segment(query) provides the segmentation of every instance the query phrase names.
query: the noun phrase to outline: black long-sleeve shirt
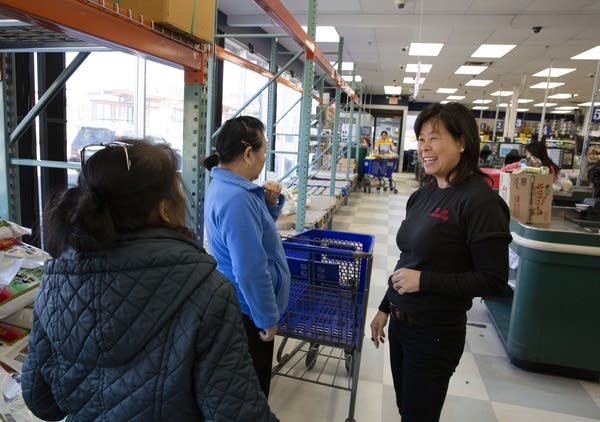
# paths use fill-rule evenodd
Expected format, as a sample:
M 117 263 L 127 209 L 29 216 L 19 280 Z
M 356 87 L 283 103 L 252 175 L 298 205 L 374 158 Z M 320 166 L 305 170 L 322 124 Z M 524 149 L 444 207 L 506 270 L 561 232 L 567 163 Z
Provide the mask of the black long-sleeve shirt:
M 479 175 L 473 175 L 459 185 L 441 189 L 434 183 L 423 187 L 412 194 L 407 203 L 406 217 L 399 228 L 396 241 L 401 253 L 395 269 L 408 268 L 421 271 L 419 292 L 400 295 L 391 286 L 391 282 L 379 309 L 389 314 L 390 302 L 401 310 L 409 312 L 459 310 L 466 310 L 470 308 L 473 297 L 499 294 L 506 286 L 508 275 L 508 245 L 511 240 L 509 229 L 509 209 L 505 203 Z

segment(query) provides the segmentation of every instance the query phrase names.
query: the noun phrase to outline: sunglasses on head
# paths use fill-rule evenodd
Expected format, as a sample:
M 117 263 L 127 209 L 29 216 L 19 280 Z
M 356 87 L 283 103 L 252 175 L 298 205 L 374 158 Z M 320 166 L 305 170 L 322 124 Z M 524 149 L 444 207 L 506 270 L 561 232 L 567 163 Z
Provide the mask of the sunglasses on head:
M 113 141 L 114 142 L 95 144 L 91 144 L 84 147 L 80 150 L 80 161 L 82 168 L 87 160 L 88 159 L 97 152 L 104 149 L 109 148 L 121 148 L 124 153 L 126 165 L 128 172 L 131 168 L 131 163 L 128 152 L 128 148 L 134 145 L 125 142 Z

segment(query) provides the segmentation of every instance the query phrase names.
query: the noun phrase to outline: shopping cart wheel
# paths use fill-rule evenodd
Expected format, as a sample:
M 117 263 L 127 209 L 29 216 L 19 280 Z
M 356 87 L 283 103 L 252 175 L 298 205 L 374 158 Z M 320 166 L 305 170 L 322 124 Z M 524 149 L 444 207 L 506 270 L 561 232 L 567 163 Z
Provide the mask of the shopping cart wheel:
M 394 188 L 394 194 L 397 194 L 398 193 L 398 189 Z
M 387 191 L 387 187 L 383 187 L 383 191 L 386 192 Z
M 305 364 L 307 368 L 307 369 L 311 369 L 314 367 L 319 351 L 319 344 L 315 343 L 310 343 L 309 349 L 307 352 L 305 360 Z
M 367 192 L 367 188 L 365 185 L 363 188 L 363 192 L 366 193 Z
M 352 352 L 346 351 L 344 351 L 345 357 L 345 367 L 348 375 L 351 376 L 353 371 L 353 356 Z

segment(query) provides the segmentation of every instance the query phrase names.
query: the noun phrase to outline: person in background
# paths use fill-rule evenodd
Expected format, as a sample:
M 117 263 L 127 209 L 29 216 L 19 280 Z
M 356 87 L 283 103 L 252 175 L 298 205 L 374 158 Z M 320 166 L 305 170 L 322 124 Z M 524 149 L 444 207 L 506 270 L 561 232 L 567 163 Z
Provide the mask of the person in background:
M 278 323 L 288 304 L 291 277 L 280 237 L 275 224 L 285 200 L 278 182 L 266 182 L 262 187 L 252 182 L 259 177 L 265 162 L 266 141 L 262 122 L 254 117 L 244 116 L 225 121 L 215 143 L 215 153 L 204 160 L 204 166 L 209 169 L 212 180 L 205 198 L 204 218 L 209 250 L 216 258 L 219 268 L 234 284 L 240 303 L 250 351 L 261 386 L 267 398 L 269 393 L 273 352 L 273 340 L 278 328 Z
M 514 163 L 518 163 L 521 159 L 522 158 L 518 149 L 514 148 L 516 149 L 511 149 L 505 157 L 504 161 L 504 165 L 506 166 Z
M 391 152 L 393 151 L 393 146 L 394 146 L 392 138 L 388 136 L 388 132 L 384 130 L 380 132 L 380 138 L 377 139 L 374 147 L 376 152 L 382 153 Z
M 553 179 L 555 182 L 558 178 L 560 171 L 559 166 L 551 160 L 548 154 L 545 143 L 546 142 L 531 142 L 525 146 L 526 158 L 532 156 L 540 160 L 542 165 L 548 167 L 550 172 L 553 176 Z
M 184 226 L 185 202 L 177 169 L 176 154 L 167 144 L 155 145 L 145 141 L 131 139 L 106 144 L 85 146 L 81 153 L 81 171 L 77 185 L 58 194 L 47 206 L 44 217 L 46 247 L 55 258 L 46 263 L 40 289 L 35 300 L 33 325 L 22 375 L 23 399 L 33 413 L 44 420 L 121 421 L 217 421 L 246 420 L 275 421 L 253 370 L 234 289 L 226 278 L 216 270 L 216 261 L 198 245 L 192 232 Z
M 464 348 L 466 328 L 466 312 L 471 306 L 473 297 L 500 294 L 508 283 L 509 210 L 506 204 L 484 179 L 485 175 L 478 169 L 479 137 L 477 125 L 469 109 L 458 103 L 429 105 L 417 117 L 414 128 L 418 141 L 418 155 L 425 172 L 433 178 L 409 197 L 406 208 L 406 216 L 397 233 L 396 241 L 401 253 L 394 271 L 389 278 L 389 287 L 370 326 L 372 341 L 377 348 L 385 339 L 384 327 L 390 322 L 388 331 L 392 373 L 397 403 L 403 422 L 438 422 L 445 399 L 450 378 L 459 362 Z
M 484 145 L 479 154 L 479 159 L 480 164 L 484 164 L 488 162 L 487 161 L 489 157 L 492 153 L 492 151 L 489 146 L 490 145 Z

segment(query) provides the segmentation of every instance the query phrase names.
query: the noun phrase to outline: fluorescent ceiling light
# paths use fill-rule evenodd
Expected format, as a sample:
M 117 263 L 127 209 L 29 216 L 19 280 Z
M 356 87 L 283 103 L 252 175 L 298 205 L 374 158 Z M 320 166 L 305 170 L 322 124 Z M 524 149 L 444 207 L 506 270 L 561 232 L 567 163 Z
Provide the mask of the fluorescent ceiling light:
M 517 112 L 525 112 L 529 111 L 529 108 L 517 108 Z
M 510 45 L 500 44 L 483 44 L 470 56 L 473 57 L 498 58 L 502 57 L 517 46 L 510 43 Z
M 404 77 L 403 79 L 403 83 L 406 84 L 415 84 L 415 79 L 412 77 Z M 425 82 L 426 78 L 420 78 L 419 83 L 419 85 L 421 85 Z
M 411 56 L 438 56 L 444 44 L 442 43 L 410 43 L 409 54 Z
M 572 97 L 573 97 L 573 95 L 568 93 L 559 93 L 555 94 L 548 96 L 548 98 L 553 99 L 568 99 Z
M 563 110 L 554 110 L 549 113 L 551 114 L 567 114 L 571 113 L 571 111 Z
M 352 75 L 342 75 L 342 78 L 346 81 L 352 82 Z M 362 80 L 362 76 L 360 75 L 355 75 L 354 82 L 361 82 Z
M 552 107 L 557 105 L 557 103 L 545 103 L 546 107 Z M 534 104 L 534 107 L 544 107 L 544 103 L 536 103 L 538 104 Z
M 436 93 L 445 94 L 452 94 L 456 92 L 458 90 L 455 88 L 438 88 L 436 92 Z
M 446 104 L 450 102 L 451 101 L 446 100 L 442 100 L 441 102 L 440 100 L 440 104 Z
M 561 107 L 556 107 L 555 110 L 570 110 L 568 111 L 574 110 L 579 108 L 575 106 L 559 106 Z
M 549 72 L 550 73 L 550 77 L 559 77 L 567 74 L 572 72 L 576 70 L 575 68 L 547 68 L 543 70 L 532 75 L 534 77 L 548 77 Z
M 406 72 L 415 73 L 419 72 L 419 65 L 417 64 L 407 64 L 406 67 Z M 430 64 L 421 64 L 420 67 L 420 72 L 423 73 L 427 73 L 431 71 L 432 65 Z
M 473 107 L 472 108 L 472 109 L 477 110 L 486 110 L 490 108 L 486 106 L 475 106 Z
M 586 102 L 577 104 L 579 107 L 589 107 L 591 106 L 591 102 Z M 599 103 L 597 100 L 594 104 L 595 106 L 599 104 Z
M 477 75 L 481 73 L 485 70 L 486 70 L 488 66 L 479 66 L 461 65 L 455 72 L 455 74 Z
M 475 104 L 488 104 L 492 102 L 492 100 L 486 99 L 477 99 L 472 102 Z
M 506 103 L 502 103 L 498 104 L 498 108 L 499 107 L 505 108 L 508 107 L 508 104 Z
M 518 103 L 522 104 L 526 103 L 530 103 L 534 101 L 533 99 L 517 99 Z
M 469 86 L 484 87 L 488 85 L 494 81 L 492 80 L 470 79 L 466 84 L 465 82 L 465 86 Z
M 540 82 L 540 83 L 530 86 L 530 88 L 537 89 L 546 89 L 546 86 L 548 89 L 552 89 L 566 84 L 562 82 L 550 82 L 548 83 L 544 82 Z
M 400 86 L 384 86 L 384 91 L 386 95 L 400 95 L 401 93 L 402 87 Z
M 342 62 L 342 71 L 352 71 L 354 68 L 354 62 Z M 337 70 L 337 62 L 332 61 L 332 62 L 329 63 Z
M 600 45 L 599 45 L 581 53 L 575 56 L 571 57 L 571 59 L 578 60 L 600 60 Z
M 492 96 L 509 96 L 513 95 L 513 91 L 494 91 L 496 92 L 489 94 Z
M 339 42 L 339 35 L 337 31 L 334 26 L 317 26 L 316 31 L 315 41 L 324 43 L 327 42 L 331 42 L 335 43 Z M 308 27 L 302 26 L 303 30 L 306 32 Z
M 453 100 L 455 101 L 462 100 L 466 97 L 465 96 L 457 95 L 451 95 L 447 97 L 447 100 Z

